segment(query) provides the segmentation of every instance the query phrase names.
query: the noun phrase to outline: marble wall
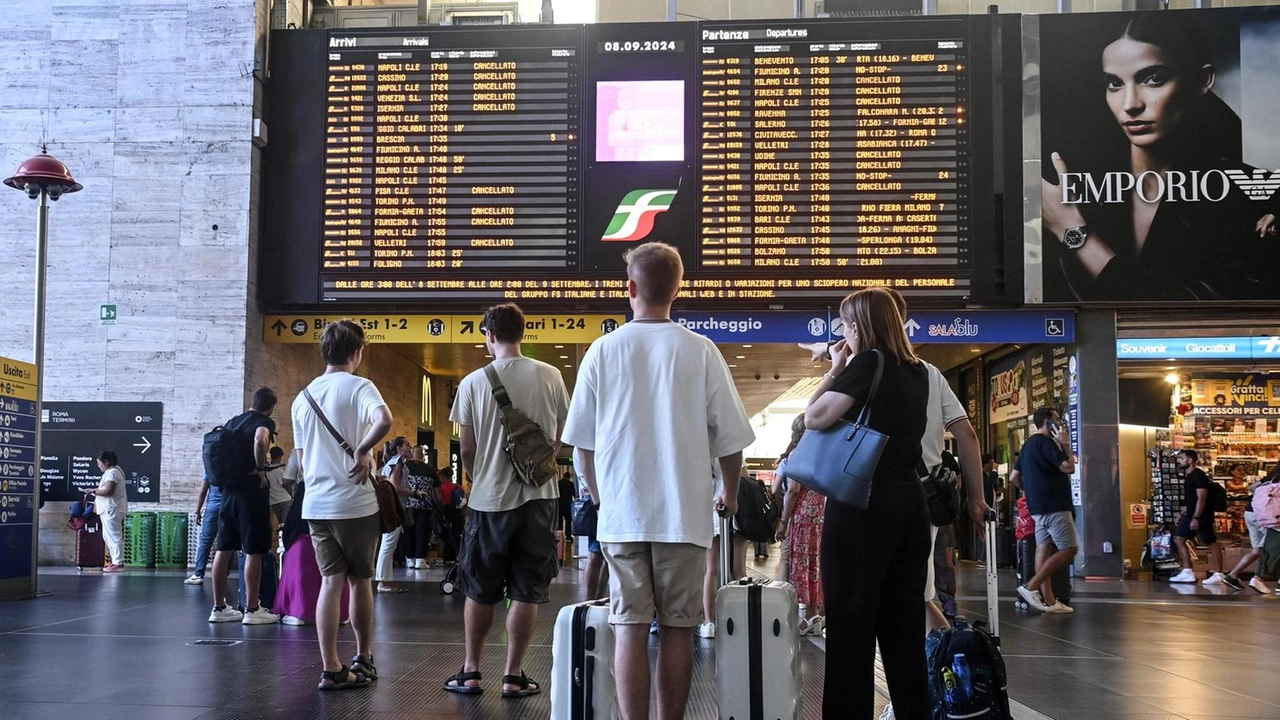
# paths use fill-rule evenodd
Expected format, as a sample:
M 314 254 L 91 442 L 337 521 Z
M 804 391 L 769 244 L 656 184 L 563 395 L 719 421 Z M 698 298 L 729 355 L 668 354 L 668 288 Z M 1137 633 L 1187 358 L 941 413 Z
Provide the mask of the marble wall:
M 162 459 L 161 509 L 190 507 L 200 473 L 200 437 L 207 428 L 241 410 L 246 401 L 246 335 L 253 302 L 249 285 L 254 169 L 251 129 L 258 80 L 253 75 L 266 25 L 267 0 L 7 0 L 0 33 L 0 171 L 9 172 L 46 143 L 86 188 L 53 204 L 50 227 L 45 398 L 58 401 L 150 400 L 165 403 L 165 453 Z M 0 193 L 0 284 L 10 297 L 0 305 L 0 354 L 26 360 L 32 355 L 36 204 L 5 188 Z M 41 561 L 64 562 L 71 558 L 72 537 L 65 529 L 65 506 L 53 502 L 42 515 Z M 99 325 L 99 304 L 116 303 L 119 317 L 115 326 Z

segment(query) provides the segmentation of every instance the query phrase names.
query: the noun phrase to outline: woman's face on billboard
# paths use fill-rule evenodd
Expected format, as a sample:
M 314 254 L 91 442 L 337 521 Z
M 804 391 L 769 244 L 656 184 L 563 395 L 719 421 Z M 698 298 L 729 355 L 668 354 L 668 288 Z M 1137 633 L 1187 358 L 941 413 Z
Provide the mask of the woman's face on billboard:
M 1195 80 L 1181 76 L 1162 48 L 1122 36 L 1103 50 L 1102 61 L 1106 87 L 1106 99 L 1114 117 L 1132 144 L 1139 147 L 1153 147 L 1176 135 L 1193 93 L 1207 91 L 1212 81 L 1212 67 L 1208 68 L 1208 81 L 1202 89 L 1190 87 Z

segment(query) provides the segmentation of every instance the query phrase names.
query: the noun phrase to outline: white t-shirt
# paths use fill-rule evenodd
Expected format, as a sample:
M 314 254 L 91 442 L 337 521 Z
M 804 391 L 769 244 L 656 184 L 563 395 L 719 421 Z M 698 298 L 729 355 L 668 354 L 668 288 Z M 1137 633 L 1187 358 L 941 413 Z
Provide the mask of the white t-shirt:
M 303 394 L 299 393 L 292 406 L 292 420 L 296 447 L 303 450 L 302 471 L 308 485 L 303 501 L 303 518 L 310 520 L 352 519 L 366 517 L 378 511 L 375 489 L 370 483 L 358 484 L 349 476 L 353 462 L 322 423 Z M 371 380 L 342 372 L 324 374 L 312 381 L 308 388 L 332 424 L 353 447 L 361 441 L 374 423 L 374 412 L 387 405 Z
M 285 465 L 277 465 L 265 472 L 268 480 L 269 500 L 269 504 L 274 505 L 278 503 L 289 501 L 291 497 L 290 493 L 283 487 L 285 472 Z
M 128 512 L 128 503 L 126 481 L 126 477 L 121 467 L 115 466 L 104 471 L 102 479 L 115 482 L 115 489 L 110 497 L 94 496 L 95 510 L 100 516 L 107 517 L 122 516 Z
M 942 463 L 942 453 L 945 448 L 944 435 L 946 428 L 955 422 L 968 418 L 967 413 L 942 373 L 932 364 L 925 362 L 930 381 L 926 429 L 921 442 L 922 462 L 931 471 Z
M 632 322 L 594 342 L 585 355 L 577 381 L 564 434 L 564 443 L 595 452 L 595 472 L 601 496 L 598 540 L 606 542 L 645 542 L 688 543 L 708 547 L 711 541 L 714 492 L 712 458 L 728 457 L 752 444 L 755 436 L 722 355 L 711 341 L 674 323 Z
M 483 513 L 513 510 L 532 500 L 559 498 L 558 482 L 552 481 L 539 488 L 520 483 L 516 478 L 515 471 L 505 453 L 506 433 L 501 423 L 501 412 L 483 368 L 468 374 L 459 385 L 450 420 L 471 428 L 476 437 L 477 449 L 468 506 Z M 560 371 L 548 364 L 522 356 L 493 360 L 493 365 L 513 405 L 539 425 L 550 440 L 554 440 L 567 415 L 569 401 L 568 392 Z

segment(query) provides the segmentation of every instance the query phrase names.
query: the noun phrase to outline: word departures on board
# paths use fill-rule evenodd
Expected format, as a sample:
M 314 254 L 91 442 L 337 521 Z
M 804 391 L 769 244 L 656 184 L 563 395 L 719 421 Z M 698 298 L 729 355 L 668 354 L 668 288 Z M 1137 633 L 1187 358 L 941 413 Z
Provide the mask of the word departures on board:
M 979 301 L 994 294 L 995 280 L 974 271 L 977 257 L 994 257 L 995 216 L 989 154 L 993 124 L 989 94 L 991 18 L 975 17 L 880 21 L 682 23 L 492 28 L 412 28 L 318 31 L 325 42 L 304 42 L 297 32 L 280 35 L 276 68 L 294 111 L 271 118 L 275 158 L 268 152 L 269 193 L 266 227 L 271 256 L 316 271 L 314 283 L 267 283 L 267 305 L 307 308 L 323 303 L 458 307 L 505 299 L 548 305 L 593 307 L 627 300 L 624 253 L 652 239 L 676 246 L 685 265 L 685 300 L 706 305 L 828 304 L 858 287 L 887 284 L 918 300 Z

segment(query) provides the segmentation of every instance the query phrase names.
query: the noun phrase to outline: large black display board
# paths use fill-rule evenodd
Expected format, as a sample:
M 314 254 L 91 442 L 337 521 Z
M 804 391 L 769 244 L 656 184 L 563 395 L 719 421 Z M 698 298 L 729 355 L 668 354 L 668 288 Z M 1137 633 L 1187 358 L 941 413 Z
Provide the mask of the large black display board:
M 163 404 L 155 402 L 46 402 L 43 407 L 42 442 L 40 469 L 43 499 L 47 501 L 72 501 L 81 499 L 84 491 L 98 486 L 102 473 L 96 462 L 97 455 L 106 449 L 115 452 L 126 477 L 127 497 L 130 503 L 159 503 L 163 416 Z
M 498 28 L 415 28 L 284 32 L 274 44 L 264 235 L 264 267 L 290 266 L 289 278 L 263 283 L 266 306 L 299 308 L 324 303 L 470 306 L 505 298 L 533 304 L 580 307 L 625 301 L 624 252 L 645 240 L 675 244 L 686 263 L 686 302 L 715 306 L 825 306 L 857 287 L 889 284 L 919 303 L 994 300 L 994 273 L 975 273 L 977 258 L 994 258 L 998 220 L 992 184 L 991 29 L 998 19 L 981 17 L 891 21 L 684 23 Z

